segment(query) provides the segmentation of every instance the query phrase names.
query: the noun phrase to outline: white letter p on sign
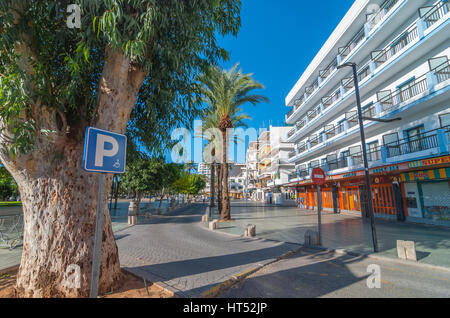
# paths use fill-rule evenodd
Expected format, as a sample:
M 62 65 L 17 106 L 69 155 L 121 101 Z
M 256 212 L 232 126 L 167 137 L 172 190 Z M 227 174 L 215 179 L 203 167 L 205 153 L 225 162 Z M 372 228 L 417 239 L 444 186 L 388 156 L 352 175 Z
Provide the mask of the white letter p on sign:
M 97 136 L 96 150 L 95 157 L 95 166 L 100 167 L 104 166 L 103 165 L 103 161 L 104 157 L 113 157 L 118 153 L 119 147 L 118 143 L 115 138 L 112 137 L 107 135 L 99 134 Z M 112 145 L 112 149 L 105 150 L 105 144 L 108 143 Z

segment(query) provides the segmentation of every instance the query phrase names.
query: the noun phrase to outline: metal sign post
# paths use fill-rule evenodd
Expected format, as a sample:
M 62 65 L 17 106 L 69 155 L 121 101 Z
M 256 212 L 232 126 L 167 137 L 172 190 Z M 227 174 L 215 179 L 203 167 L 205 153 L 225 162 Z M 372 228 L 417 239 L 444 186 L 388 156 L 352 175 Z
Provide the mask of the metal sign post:
M 314 168 L 312 171 L 312 179 L 315 184 L 316 184 L 317 190 L 318 212 L 318 238 L 319 242 L 318 243 L 320 247 L 322 245 L 321 226 L 321 219 L 322 203 L 321 186 L 324 185 L 326 179 L 326 175 L 324 171 L 320 168 Z
M 94 241 L 94 247 L 92 263 L 92 272 L 90 290 L 90 298 L 97 298 L 98 294 L 98 290 L 101 260 L 101 250 L 104 218 L 104 214 L 102 210 L 102 204 L 103 200 L 106 196 L 105 189 L 106 173 L 121 174 L 125 172 L 126 158 L 126 136 L 119 134 L 91 127 L 88 127 L 85 136 L 85 144 L 83 158 L 83 170 L 97 173 L 98 191 L 96 214 L 96 219 Z
M 98 193 L 96 213 L 96 222 L 94 242 L 94 248 L 92 264 L 92 273 L 90 291 L 90 298 L 97 298 L 98 294 L 98 287 L 100 270 L 101 258 L 101 249 L 104 219 L 104 215 L 101 210 L 101 203 L 103 196 L 104 184 L 104 176 L 101 172 L 98 175 Z
M 321 188 L 318 184 L 317 187 L 318 205 L 318 230 L 319 246 L 322 246 L 322 242 L 321 227 L 321 220 L 322 202 Z

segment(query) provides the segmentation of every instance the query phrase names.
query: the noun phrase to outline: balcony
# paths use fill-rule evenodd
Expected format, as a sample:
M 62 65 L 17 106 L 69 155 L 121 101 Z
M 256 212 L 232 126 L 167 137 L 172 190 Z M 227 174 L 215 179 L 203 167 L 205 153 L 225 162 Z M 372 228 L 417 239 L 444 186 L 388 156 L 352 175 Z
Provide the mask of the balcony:
M 373 60 L 377 68 L 388 61 L 392 59 L 398 53 L 409 44 L 418 38 L 419 36 L 417 29 L 417 23 L 413 23 L 409 28 L 402 33 L 384 48 L 380 51 L 373 51 L 371 54 Z
M 449 61 L 446 62 L 438 66 L 432 70 L 435 74 L 437 78 L 437 82 L 438 84 L 443 82 L 449 79 L 450 77 L 450 68 Z
M 316 133 L 316 135 L 313 135 L 311 136 L 309 141 L 310 145 L 311 148 L 319 144 L 319 137 Z
M 442 1 L 435 6 L 423 7 L 419 9 L 420 17 L 425 21 L 427 28 L 431 27 L 432 26 L 439 20 L 449 12 L 450 8 L 449 2 L 445 0 L 445 2 Z
M 419 135 L 401 140 L 395 143 L 392 143 L 384 146 L 385 150 L 384 149 L 386 158 L 392 158 L 421 152 L 433 149 L 440 148 L 445 152 L 446 150 L 446 145 L 448 145 L 448 135 L 450 131 L 450 126 L 448 126 L 435 130 L 429 131 Z
M 397 106 L 402 103 L 407 101 L 416 96 L 428 90 L 428 85 L 426 73 L 415 80 L 415 82 L 413 85 L 409 85 L 407 88 L 394 92 L 386 91 L 382 91 L 378 93 L 379 99 L 379 103 L 380 101 L 382 107 L 382 111 L 387 112 L 391 111 Z
M 345 47 L 337 49 L 342 58 L 345 58 L 350 55 L 351 52 L 362 42 L 366 39 L 365 31 L 364 27 L 360 29 L 360 30 Z

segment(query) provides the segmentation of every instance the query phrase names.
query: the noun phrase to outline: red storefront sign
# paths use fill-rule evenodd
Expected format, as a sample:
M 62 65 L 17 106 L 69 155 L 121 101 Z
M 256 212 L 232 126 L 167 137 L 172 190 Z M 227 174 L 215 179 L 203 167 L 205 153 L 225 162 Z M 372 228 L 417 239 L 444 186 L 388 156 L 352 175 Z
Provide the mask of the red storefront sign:
M 321 186 L 325 183 L 326 177 L 325 172 L 320 168 L 314 168 L 312 172 L 312 180 L 314 183 L 315 184 Z

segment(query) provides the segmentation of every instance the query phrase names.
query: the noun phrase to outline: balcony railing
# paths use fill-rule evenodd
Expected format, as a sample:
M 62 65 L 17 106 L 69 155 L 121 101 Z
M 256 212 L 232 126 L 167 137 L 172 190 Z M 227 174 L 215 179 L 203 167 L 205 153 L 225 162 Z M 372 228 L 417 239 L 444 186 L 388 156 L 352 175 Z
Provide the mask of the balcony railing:
M 449 12 L 450 6 L 448 1 L 440 1 L 434 6 L 426 7 L 419 8 L 420 16 L 426 23 L 427 27 L 428 28 L 435 24 L 435 23 Z
M 310 142 L 310 146 L 313 147 L 319 144 L 319 137 L 317 135 L 313 135 L 312 137 L 311 135 Z
M 368 23 L 372 25 L 374 25 L 378 23 L 380 21 L 387 15 L 388 15 L 392 8 L 396 5 L 399 0 L 386 0 L 381 6 L 380 10 L 372 16 L 368 18 Z
M 305 91 L 306 91 L 308 97 L 309 96 L 319 87 L 319 84 L 318 79 L 316 79 L 311 86 L 307 87 Z
M 341 81 L 341 85 L 347 90 L 349 90 L 353 88 L 354 88 L 354 82 L 353 77 L 348 77 L 350 78 L 345 78 Z
M 334 137 L 336 134 L 336 130 L 335 126 L 331 124 L 332 125 L 327 125 L 324 130 L 324 132 L 327 137 L 327 139 Z
M 435 74 L 437 78 L 437 82 L 440 83 L 445 81 L 449 79 L 450 77 L 450 68 L 449 61 L 446 62 L 438 66 L 432 70 Z
M 393 92 L 382 98 L 378 101 L 381 103 L 383 111 L 388 111 L 401 103 L 406 101 L 424 92 L 428 89 L 427 78 L 426 80 L 426 74 L 416 79 L 414 84 L 404 89 L 400 89 L 399 91 Z
M 296 130 L 295 129 L 294 127 L 293 129 L 291 129 L 288 133 L 288 138 L 290 138 L 294 135 Z
M 302 120 L 296 123 L 297 130 L 299 130 L 304 127 L 306 123 L 305 120 Z
M 297 150 L 299 154 L 305 152 L 307 150 L 306 143 L 303 142 L 299 144 L 297 148 Z
M 437 130 L 432 130 L 413 137 L 407 138 L 394 143 L 392 143 L 385 145 L 387 152 L 387 158 L 390 158 L 403 155 L 422 151 L 439 147 L 439 142 L 438 137 Z M 450 132 L 450 125 L 442 128 L 447 134 Z
M 372 52 L 372 59 L 375 63 L 377 68 L 384 63 L 389 60 L 401 50 L 417 38 L 418 38 L 417 25 L 418 24 L 414 23 L 405 31 L 399 36 L 395 39 L 382 50 L 380 51 L 376 51 Z
M 326 80 L 337 68 L 337 59 L 333 59 L 333 60 L 325 69 L 325 70 L 319 72 L 319 75 L 323 78 L 321 79 Z
M 317 107 L 311 111 L 310 110 L 307 114 L 307 116 L 309 119 L 310 120 L 314 119 L 319 114 L 319 110 Z
M 347 56 L 352 52 L 354 48 L 358 46 L 358 44 L 365 40 L 365 35 L 364 26 L 350 41 L 345 47 L 341 48 L 340 47 L 338 51 L 342 58 L 348 57 Z

